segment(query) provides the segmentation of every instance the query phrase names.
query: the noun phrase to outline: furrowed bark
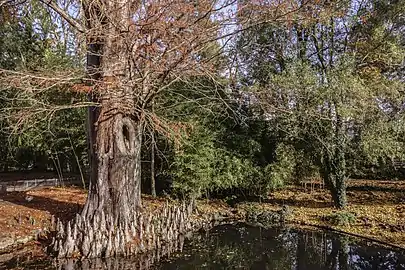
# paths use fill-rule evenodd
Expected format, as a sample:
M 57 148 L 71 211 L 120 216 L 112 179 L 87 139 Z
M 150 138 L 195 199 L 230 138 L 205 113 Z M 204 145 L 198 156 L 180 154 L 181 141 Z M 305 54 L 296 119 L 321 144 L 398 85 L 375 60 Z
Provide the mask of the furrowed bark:
M 98 102 L 101 106 L 89 108 L 88 121 L 88 133 L 90 154 L 91 174 L 89 193 L 82 214 L 77 216 L 75 220 L 65 224 L 59 224 L 57 228 L 57 236 L 53 247 L 58 257 L 68 257 L 79 255 L 86 257 L 96 257 L 127 253 L 126 244 L 132 241 L 137 233 L 140 240 L 143 230 L 139 231 L 135 228 L 143 225 L 136 222 L 139 217 L 138 209 L 141 204 L 140 176 L 141 168 L 142 121 L 139 113 L 135 112 L 135 103 L 142 93 L 142 89 L 135 89 L 129 83 L 128 50 L 125 45 L 125 39 L 122 33 L 122 29 L 128 29 L 129 2 L 123 1 L 105 1 L 100 4 L 105 12 L 110 13 L 115 21 L 94 21 L 89 18 L 87 26 L 89 30 L 87 68 L 90 77 L 94 83 L 95 92 L 91 94 L 91 99 Z M 84 7 L 88 18 L 100 12 L 95 5 Z M 102 27 L 105 36 L 91 36 L 92 30 Z
M 188 233 L 203 226 L 202 220 L 194 220 L 190 218 L 193 210 L 193 202 L 188 205 L 184 203 L 181 205 L 166 205 L 158 211 L 151 213 L 147 213 L 139 211 L 132 216 L 128 216 L 127 220 L 116 221 L 111 216 L 105 215 L 103 211 L 95 212 L 91 220 L 82 215 L 77 215 L 75 220 L 66 224 L 57 221 L 56 228 L 57 233 L 53 243 L 53 250 L 59 258 L 79 256 L 87 258 L 106 257 L 110 257 L 118 255 L 122 255 L 126 256 L 130 255 L 147 253 L 151 251 L 163 251 L 162 247 L 166 247 L 171 245 L 177 245 L 178 241 Z M 177 250 L 178 246 L 173 250 Z
M 176 18 L 175 14 L 182 10 L 182 5 L 174 4 L 173 13 L 167 4 L 157 1 L 155 7 L 150 3 L 122 0 L 100 0 L 98 1 L 82 1 L 84 18 L 86 23 L 85 36 L 88 48 L 87 69 L 93 85 L 90 99 L 97 102 L 100 106 L 89 109 L 89 123 L 88 128 L 91 171 L 91 177 L 88 197 L 82 213 L 67 224 L 58 223 L 53 248 L 57 256 L 62 258 L 75 256 L 90 257 L 103 257 L 141 253 L 172 241 L 190 229 L 193 223 L 189 221 L 190 207 L 167 207 L 160 213 L 144 213 L 141 208 L 140 183 L 141 166 L 140 157 L 145 109 L 163 82 L 178 65 L 180 71 L 184 69 L 180 64 L 193 64 L 198 49 L 190 34 L 200 30 L 197 14 L 189 16 Z M 195 6 L 185 2 L 188 11 Z M 202 7 L 211 9 L 211 3 L 205 3 Z M 167 28 L 173 19 L 179 21 Z M 178 31 L 170 31 L 175 25 Z M 201 63 L 197 61 L 199 68 Z M 206 42 L 205 36 L 202 40 Z

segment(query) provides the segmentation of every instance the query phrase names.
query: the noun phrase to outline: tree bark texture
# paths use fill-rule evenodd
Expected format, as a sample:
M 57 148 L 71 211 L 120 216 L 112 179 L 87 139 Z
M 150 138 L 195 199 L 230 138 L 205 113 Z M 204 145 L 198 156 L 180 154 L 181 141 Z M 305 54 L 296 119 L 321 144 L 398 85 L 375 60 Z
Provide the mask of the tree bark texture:
M 153 268 L 154 264 L 158 263 L 161 258 L 169 258 L 171 254 L 179 251 L 181 252 L 183 248 L 185 237 L 180 236 L 177 240 L 170 242 L 158 249 L 155 249 L 150 252 L 140 254 L 134 257 L 124 259 L 119 257 L 89 259 L 79 260 L 71 259 L 67 259 L 61 260 L 57 263 L 59 267 L 58 269 L 64 269 L 68 270 L 72 269 L 100 269 L 115 270 L 134 269 L 145 270 Z
M 178 240 L 186 234 L 202 226 L 201 220 L 191 219 L 190 216 L 193 210 L 193 204 L 186 205 L 184 202 L 182 205 L 167 205 L 153 213 L 147 213 L 140 211 L 136 213 L 123 223 L 117 223 L 111 215 L 107 215 L 103 211 L 95 213 L 91 220 L 82 215 L 77 215 L 75 220 L 69 221 L 66 225 L 58 221 L 55 223 L 57 235 L 53 240 L 52 247 L 55 254 L 58 258 L 74 257 L 79 256 L 87 258 L 108 257 L 120 255 L 127 256 L 137 254 L 143 254 L 149 251 L 162 249 L 162 247 L 178 243 Z
M 123 100 L 119 101 L 115 95 L 105 98 L 101 101 L 101 107 L 98 120 L 95 124 L 95 137 L 96 144 L 93 146 L 95 150 L 96 168 L 93 173 L 95 177 L 91 180 L 88 198 L 82 214 L 84 217 L 91 218 L 96 212 L 103 212 L 113 217 L 116 222 L 121 223 L 128 219 L 128 217 L 134 214 L 137 207 L 140 206 L 140 158 L 142 138 L 142 125 L 140 121 L 132 116 L 124 114 L 117 106 L 119 104 L 130 104 L 133 102 Z
M 72 256 L 78 253 L 85 257 L 109 256 L 128 252 L 125 245 L 136 236 L 141 239 L 140 231 L 135 229 L 139 224 L 140 215 L 137 211 L 141 204 L 141 192 L 140 188 L 141 174 L 142 121 L 140 112 L 136 110 L 137 103 L 142 95 L 142 89 L 136 89 L 131 83 L 131 68 L 128 62 L 130 52 L 125 43 L 125 32 L 128 28 L 130 12 L 130 2 L 125 0 L 105 0 L 84 8 L 87 21 L 88 32 L 87 37 L 88 47 L 87 68 L 95 90 L 91 95 L 90 99 L 97 102 L 101 106 L 89 108 L 88 121 L 88 131 L 90 155 L 91 173 L 89 192 L 82 214 L 66 226 L 59 224 L 54 248 L 59 257 Z M 101 12 L 108 16 L 100 16 Z
M 79 256 L 87 258 L 106 257 L 144 253 L 150 250 L 160 250 L 163 245 L 168 245 L 198 225 L 190 219 L 193 204 L 178 206 L 166 206 L 162 209 L 153 213 L 147 213 L 141 209 L 141 192 L 140 188 L 141 172 L 141 155 L 142 133 L 143 129 L 141 113 L 136 111 L 138 101 L 143 89 L 134 89 L 130 86 L 125 58 L 126 53 L 119 41 L 110 39 L 116 39 L 121 33 L 113 33 L 107 36 L 103 46 L 90 44 L 91 49 L 88 63 L 90 74 L 97 78 L 99 90 L 92 98 L 97 100 L 101 106 L 89 109 L 89 123 L 88 130 L 92 170 L 88 197 L 82 213 L 73 220 L 63 225 L 59 220 L 55 227 L 56 235 L 53 241 L 52 248 L 57 257 L 62 258 Z
M 346 186 L 346 178 L 345 171 L 341 164 L 336 160 L 332 160 L 326 155 L 324 158 L 324 162 L 322 163 L 322 167 L 321 171 L 322 177 L 327 187 L 331 193 L 333 201 L 335 206 L 340 209 L 344 209 L 347 205 Z
M 327 187 L 330 191 L 332 196 L 333 201 L 336 207 L 340 209 L 344 209 L 347 205 L 346 184 L 347 175 L 346 174 L 345 144 L 345 137 L 343 125 L 341 121 L 340 117 L 338 117 L 335 134 L 334 142 L 334 146 L 324 150 L 323 160 L 321 163 L 321 173 L 325 183 Z

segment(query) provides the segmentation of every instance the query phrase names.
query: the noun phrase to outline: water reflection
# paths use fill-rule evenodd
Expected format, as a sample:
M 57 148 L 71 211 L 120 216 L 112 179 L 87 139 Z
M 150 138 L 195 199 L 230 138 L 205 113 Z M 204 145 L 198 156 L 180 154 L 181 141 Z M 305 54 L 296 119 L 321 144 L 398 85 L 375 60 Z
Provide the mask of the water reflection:
M 335 234 L 323 232 L 299 231 L 292 229 L 263 229 L 242 224 L 217 226 L 207 233 L 197 235 L 186 244 L 182 253 L 158 264 L 154 269 L 405 269 L 405 254 L 400 251 L 394 251 L 351 238 Z
M 157 249 L 131 257 L 117 257 L 88 259 L 70 259 L 58 260 L 51 258 L 43 258 L 39 260 L 33 260 L 32 257 L 27 254 L 17 256 L 13 256 L 10 260 L 2 262 L 0 260 L 0 269 L 35 269 L 48 270 L 52 269 L 61 270 L 81 270 L 96 269 L 119 270 L 135 269 L 144 270 L 154 269 L 152 267 L 163 258 L 170 258 L 172 254 L 182 251 L 185 238 L 184 236 L 180 235 L 176 240 L 161 246 Z
M 177 242 L 173 242 L 169 245 L 162 246 L 157 250 L 131 258 L 117 258 L 77 261 L 78 260 L 57 261 L 46 259 L 39 261 L 34 261 L 28 256 L 17 256 L 5 262 L 0 262 L 0 269 L 84 269 L 109 269 L 113 270 L 134 269 L 253 269 L 372 269 L 405 269 L 405 252 L 397 250 L 391 250 L 355 239 L 327 232 L 317 232 L 284 228 L 278 228 L 264 229 L 239 223 L 232 225 L 223 225 L 217 226 L 205 233 L 196 233 L 184 242 L 184 237 L 180 237 Z

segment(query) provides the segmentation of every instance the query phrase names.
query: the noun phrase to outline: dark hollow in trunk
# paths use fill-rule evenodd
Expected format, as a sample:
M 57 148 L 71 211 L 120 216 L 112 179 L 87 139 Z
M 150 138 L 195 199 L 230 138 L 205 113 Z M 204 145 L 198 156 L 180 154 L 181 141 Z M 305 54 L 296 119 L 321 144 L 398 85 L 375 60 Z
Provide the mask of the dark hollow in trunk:
M 118 223 L 124 223 L 129 220 L 129 217 L 135 214 L 136 208 L 140 206 L 140 176 L 141 172 L 140 165 L 141 160 L 140 158 L 142 138 L 142 125 L 139 120 L 133 119 L 118 113 L 114 115 L 107 115 L 103 110 L 111 110 L 102 108 L 96 130 L 95 158 L 97 163 L 93 172 L 93 176 L 91 180 L 88 198 L 83 211 L 82 216 L 90 219 L 97 213 L 103 213 L 114 218 L 114 221 Z
M 143 84 L 136 82 L 143 77 L 138 72 L 139 67 L 135 67 L 130 61 L 134 48 L 128 48 L 128 30 L 133 19 L 130 15 L 133 7 L 130 1 L 107 1 L 83 2 L 83 11 L 86 21 L 86 40 L 88 44 L 87 70 L 94 88 L 90 97 L 91 101 L 95 101 L 101 106 L 89 108 L 88 123 L 88 130 L 91 170 L 91 177 L 88 197 L 82 213 L 74 220 L 65 224 L 57 223 L 56 234 L 52 247 L 58 257 L 80 256 L 85 257 L 104 257 L 133 254 L 156 248 L 165 243 L 170 242 L 189 229 L 192 224 L 188 218 L 191 213 L 190 207 L 166 207 L 159 213 L 144 213 L 141 208 L 141 150 L 143 126 L 142 114 L 147 102 L 145 96 L 148 92 Z
M 90 97 L 91 101 L 97 102 L 101 106 L 89 108 L 88 123 L 88 132 L 91 172 L 89 192 L 83 211 L 74 221 L 65 225 L 59 224 L 54 245 L 54 249 L 59 257 L 69 257 L 78 254 L 85 257 L 98 257 L 109 256 L 128 252 L 127 244 L 135 239 L 134 237 L 142 238 L 136 225 L 139 218 L 139 210 L 141 203 L 141 192 L 140 187 L 141 169 L 142 122 L 139 113 L 135 112 L 135 102 L 142 93 L 142 89 L 138 89 L 129 83 L 131 79 L 127 61 L 129 52 L 125 44 L 125 40 L 121 30 L 128 26 L 129 3 L 123 1 L 119 2 L 108 2 L 104 5 L 95 5 L 84 6 L 88 32 L 87 40 L 88 44 L 87 69 L 95 90 Z M 100 15 L 101 10 L 109 14 L 110 21 Z M 101 37 L 95 29 L 101 28 L 104 33 Z

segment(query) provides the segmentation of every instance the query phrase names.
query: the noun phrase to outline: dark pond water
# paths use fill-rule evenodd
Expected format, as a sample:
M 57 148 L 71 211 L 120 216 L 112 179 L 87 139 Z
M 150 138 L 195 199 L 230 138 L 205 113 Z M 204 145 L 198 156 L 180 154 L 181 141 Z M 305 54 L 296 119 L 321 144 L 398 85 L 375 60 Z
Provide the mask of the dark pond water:
M 219 226 L 204 234 L 197 235 L 185 244 L 183 252 L 157 265 L 155 269 L 280 269 L 405 269 L 405 252 L 382 247 L 361 240 L 327 232 L 318 232 L 290 229 L 266 229 L 240 224 Z
M 405 252 L 381 246 L 355 238 L 339 235 L 324 231 L 318 232 L 285 228 L 276 228 L 266 229 L 240 223 L 217 226 L 207 232 L 197 233 L 183 243 L 176 243 L 169 248 L 171 256 L 167 256 L 167 251 L 154 253 L 131 259 L 115 259 L 81 262 L 70 262 L 62 264 L 57 264 L 48 260 L 34 262 L 26 258 L 14 258 L 10 262 L 0 263 L 0 269 L 168 269 L 261 269 L 386 269 L 405 269 Z M 182 248 L 182 252 L 172 252 Z

